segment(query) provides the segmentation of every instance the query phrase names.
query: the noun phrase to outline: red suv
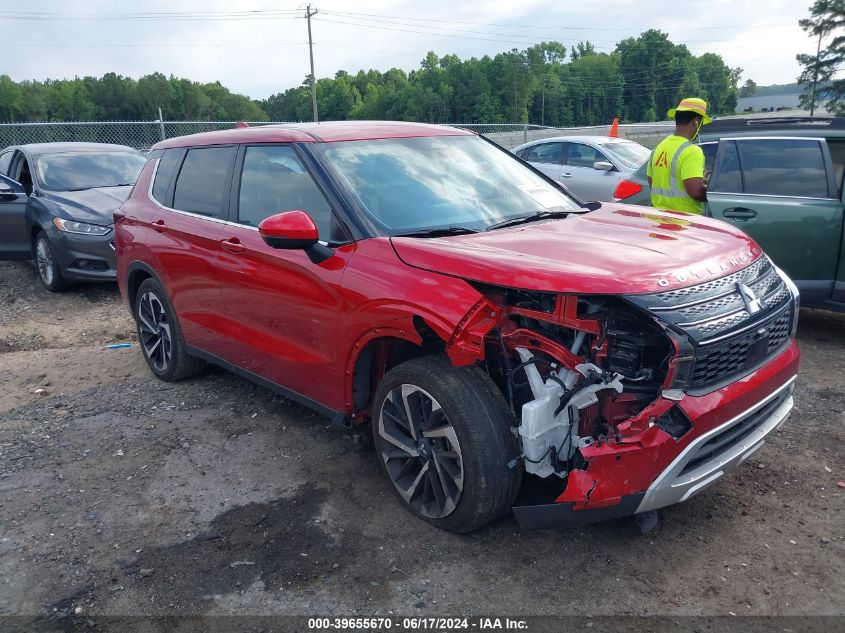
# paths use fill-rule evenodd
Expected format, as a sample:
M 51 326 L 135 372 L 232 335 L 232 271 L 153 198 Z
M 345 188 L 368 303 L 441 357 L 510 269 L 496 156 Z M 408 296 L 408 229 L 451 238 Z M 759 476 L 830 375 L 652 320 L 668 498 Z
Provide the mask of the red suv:
M 752 454 L 790 413 L 799 354 L 793 339 L 797 319 L 798 291 L 750 238 L 728 224 L 702 217 L 613 204 L 580 206 L 558 185 L 493 143 L 461 129 L 405 123 L 340 122 L 238 129 L 173 139 L 158 143 L 115 224 L 119 285 L 136 321 L 143 354 L 155 375 L 170 382 L 196 374 L 206 362 L 218 364 L 316 409 L 343 426 L 371 422 L 379 464 L 403 504 L 416 515 L 440 527 L 461 532 L 475 530 L 513 509 L 523 527 L 570 525 L 650 511 L 691 497 Z

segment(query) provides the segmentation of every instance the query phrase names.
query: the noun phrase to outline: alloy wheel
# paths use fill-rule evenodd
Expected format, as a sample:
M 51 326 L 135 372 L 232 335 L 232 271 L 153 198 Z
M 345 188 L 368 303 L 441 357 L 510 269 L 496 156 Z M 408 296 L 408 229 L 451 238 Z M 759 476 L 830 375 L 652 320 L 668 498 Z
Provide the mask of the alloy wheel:
M 139 337 L 145 354 L 155 369 L 161 372 L 166 371 L 171 362 L 172 347 L 171 327 L 163 304 L 153 292 L 145 292 L 139 300 L 137 310 Z
M 41 236 L 37 241 L 36 246 L 36 262 L 39 273 L 45 285 L 49 286 L 53 285 L 55 273 L 53 257 L 51 248 L 45 237 Z
M 419 386 L 402 383 L 390 391 L 382 404 L 378 419 L 378 449 L 391 482 L 404 501 L 418 514 L 431 519 L 439 519 L 447 516 L 455 510 L 463 491 L 464 471 L 460 445 L 455 430 L 437 400 Z

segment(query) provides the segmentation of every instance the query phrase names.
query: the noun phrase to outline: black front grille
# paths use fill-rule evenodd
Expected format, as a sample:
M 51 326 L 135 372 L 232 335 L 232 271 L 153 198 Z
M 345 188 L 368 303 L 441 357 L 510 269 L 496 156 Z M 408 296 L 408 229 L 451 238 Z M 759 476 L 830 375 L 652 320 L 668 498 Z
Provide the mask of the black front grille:
M 686 288 L 647 295 L 639 295 L 626 297 L 633 303 L 651 312 L 654 316 L 686 333 L 693 344 L 696 360 L 690 386 L 691 391 L 701 393 L 712 390 L 756 369 L 786 346 L 791 328 L 794 310 L 791 292 L 767 257 L 764 256 L 745 268 L 724 277 Z
M 785 345 L 789 337 L 791 314 L 789 305 L 778 314 L 764 322 L 757 323 L 749 332 L 728 338 L 722 341 L 699 347 L 696 352 L 696 361 L 691 384 L 692 389 L 699 390 L 754 370 L 776 351 Z
M 782 393 L 759 409 L 722 432 L 715 435 L 699 447 L 679 475 L 682 476 L 694 470 L 702 464 L 716 457 L 744 440 L 771 416 L 774 412 L 790 395 L 789 389 L 785 389 Z

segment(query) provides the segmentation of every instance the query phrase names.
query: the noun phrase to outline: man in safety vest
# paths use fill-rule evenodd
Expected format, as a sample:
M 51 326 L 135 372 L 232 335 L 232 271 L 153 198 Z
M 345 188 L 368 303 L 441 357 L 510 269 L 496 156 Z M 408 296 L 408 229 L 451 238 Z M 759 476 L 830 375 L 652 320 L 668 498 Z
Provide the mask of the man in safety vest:
M 651 188 L 651 198 L 652 206 L 659 209 L 680 211 L 701 214 L 706 200 L 706 190 L 704 184 L 704 172 L 705 160 L 703 152 L 699 145 L 693 143 L 703 125 L 711 123 L 711 119 L 706 112 L 706 102 L 698 98 L 688 98 L 682 100 L 677 108 L 668 110 L 667 117 L 674 118 L 676 126 L 674 134 L 666 138 L 654 149 L 647 166 L 648 182 Z

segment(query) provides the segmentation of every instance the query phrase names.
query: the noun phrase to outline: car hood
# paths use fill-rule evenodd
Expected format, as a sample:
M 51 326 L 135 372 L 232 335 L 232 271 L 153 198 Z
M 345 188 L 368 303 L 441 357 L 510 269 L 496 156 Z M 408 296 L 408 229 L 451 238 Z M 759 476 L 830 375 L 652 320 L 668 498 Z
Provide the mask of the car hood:
M 745 267 L 762 255 L 761 249 L 744 233 L 724 222 L 696 215 L 661 211 L 630 205 L 604 204 L 598 210 L 553 221 L 544 221 L 481 233 L 435 238 L 396 237 L 391 240 L 398 257 L 410 266 L 489 284 L 539 291 L 608 294 L 646 293 L 695 285 Z
M 132 186 L 122 186 L 118 187 L 110 187 L 96 188 L 79 191 L 59 192 L 42 192 L 40 197 L 57 205 L 75 220 L 103 225 L 111 225 L 113 221 L 113 213 L 127 198 L 131 190 Z

